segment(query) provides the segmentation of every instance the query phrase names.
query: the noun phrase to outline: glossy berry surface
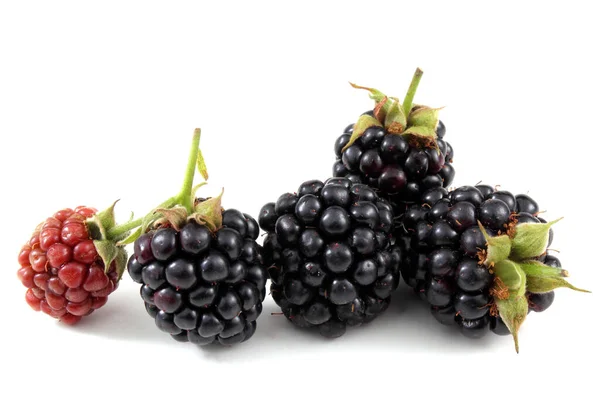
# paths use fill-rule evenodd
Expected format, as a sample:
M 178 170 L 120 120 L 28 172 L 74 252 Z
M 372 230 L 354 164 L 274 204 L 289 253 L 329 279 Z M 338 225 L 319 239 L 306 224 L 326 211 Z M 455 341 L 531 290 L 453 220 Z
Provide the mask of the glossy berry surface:
M 22 247 L 18 257 L 20 268 L 16 275 L 27 289 L 25 300 L 34 310 L 43 312 L 67 324 L 73 324 L 106 304 L 107 298 L 118 286 L 117 272 L 114 263 L 110 267 L 107 274 L 104 263 L 98 254 L 87 228 L 86 219 L 91 217 L 98 211 L 88 207 L 78 207 L 74 209 L 64 209 L 57 212 L 38 226 L 27 243 Z
M 367 184 L 377 190 L 380 196 L 399 207 L 407 203 L 413 203 L 419 201 L 423 193 L 434 187 L 447 187 L 452 183 L 454 176 L 454 170 L 452 166 L 453 151 L 451 146 L 443 138 L 446 132 L 446 126 L 439 120 L 436 132 L 438 149 L 424 147 L 412 141 L 401 135 L 391 134 L 379 127 L 368 128 L 360 138 L 347 148 L 343 149 L 349 141 L 353 130 L 353 125 L 349 126 L 335 142 L 334 151 L 337 158 L 333 168 L 333 174 L 337 177 L 347 177 L 353 182 Z
M 353 183 L 350 179 L 337 177 L 324 182 L 309 181 L 302 184 L 296 194 L 285 194 L 279 197 L 295 207 L 277 207 L 278 202 L 266 204 L 261 210 L 260 227 L 268 233 L 263 243 L 265 262 L 271 277 L 271 294 L 287 318 L 298 327 L 318 329 L 322 336 L 333 338 L 343 335 L 347 327 L 369 322 L 388 308 L 391 293 L 396 289 L 399 279 L 400 248 L 391 245 L 391 233 L 393 225 L 393 214 L 391 204 L 379 198 L 373 189 L 362 183 Z M 382 133 L 374 132 L 363 139 L 363 144 L 371 149 L 384 139 Z
M 262 264 L 261 248 L 255 241 L 259 233 L 258 223 L 251 217 L 233 208 L 222 212 L 222 227 L 215 232 L 193 221 L 188 221 L 179 230 L 169 227 L 163 227 L 144 234 L 134 242 L 134 252 L 128 262 L 128 272 L 134 281 L 141 284 L 140 293 L 149 315 L 154 319 L 157 327 L 170 335 L 177 341 L 190 342 L 200 346 L 216 343 L 228 346 L 251 339 L 256 329 L 256 320 L 262 312 L 262 302 L 267 294 L 265 289 L 267 274 Z
M 497 191 L 486 185 L 460 187 L 448 193 L 445 188 L 433 188 L 423 194 L 420 204 L 414 204 L 406 210 L 396 231 L 396 241 L 404 245 L 401 272 L 404 279 L 430 305 L 433 316 L 442 324 L 459 326 L 461 332 L 467 337 L 480 338 L 490 330 L 499 335 L 509 334 L 506 326 L 491 307 L 493 299 L 489 291 L 494 280 L 493 272 L 482 264 L 481 258 L 486 247 L 486 241 L 477 223 L 481 222 L 489 236 L 506 234 L 508 229 L 520 223 L 539 223 L 540 219 L 534 216 L 539 212 L 538 204 L 527 195 L 514 195 L 506 191 Z M 554 292 L 540 294 L 526 293 L 530 309 L 537 312 L 545 311 L 553 302 Z M 548 255 L 543 259 L 546 265 L 560 268 L 560 263 L 556 257 Z

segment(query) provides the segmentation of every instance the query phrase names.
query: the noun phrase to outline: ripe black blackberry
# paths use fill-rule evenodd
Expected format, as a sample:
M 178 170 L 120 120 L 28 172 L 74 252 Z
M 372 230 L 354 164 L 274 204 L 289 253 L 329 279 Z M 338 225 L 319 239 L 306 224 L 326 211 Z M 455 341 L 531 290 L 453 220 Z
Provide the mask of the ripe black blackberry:
M 200 346 L 216 343 L 231 345 L 248 340 L 255 332 L 257 319 L 262 310 L 262 302 L 265 298 L 267 273 L 262 264 L 261 248 L 256 242 L 259 232 L 258 224 L 253 218 L 234 209 L 222 210 L 221 205 L 221 195 L 215 198 L 193 200 L 194 194 L 191 184 L 198 154 L 198 133 L 194 143 L 184 187 L 179 195 L 168 200 L 145 225 L 144 233 L 135 240 L 134 251 L 128 262 L 128 271 L 134 281 L 142 284 L 140 293 L 148 313 L 153 317 L 158 328 L 179 341 L 188 341 Z
M 417 202 L 425 191 L 431 188 L 449 186 L 453 180 L 455 172 L 452 166 L 453 150 L 452 146 L 443 140 L 446 130 L 444 124 L 438 120 L 438 110 L 411 103 L 422 73 L 418 68 L 402 105 L 376 90 L 353 85 L 354 87 L 369 90 L 376 103 L 375 110 L 362 114 L 357 123 L 349 125 L 335 143 L 334 149 L 337 159 L 333 167 L 333 174 L 337 177 L 346 177 L 354 182 L 367 184 L 376 189 L 379 195 L 389 200 L 401 213 L 404 204 Z
M 498 334 L 513 334 L 518 352 L 517 332 L 528 311 L 542 312 L 552 304 L 555 287 L 568 287 L 579 291 L 563 279 L 567 274 L 556 257 L 546 254 L 552 239 L 551 223 L 542 222 L 537 216 L 539 211 L 537 203 L 527 195 L 514 195 L 506 191 L 497 191 L 486 185 L 460 187 L 448 193 L 444 188 L 433 188 L 423 194 L 422 203 L 409 206 L 396 237 L 405 250 L 401 270 L 404 280 L 430 304 L 432 313 L 439 322 L 450 325 L 458 325 L 465 336 L 475 338 L 485 335 L 488 330 Z
M 148 312 L 154 319 L 159 329 L 170 334 L 179 341 L 189 341 L 202 346 L 214 342 L 229 345 L 248 340 L 255 332 L 257 318 L 262 310 L 262 302 L 265 296 L 266 272 L 261 264 L 260 247 L 255 241 L 258 236 L 258 225 L 254 219 L 234 209 L 229 209 L 222 212 L 223 226 L 214 232 L 194 220 L 188 221 L 176 228 L 168 223 L 141 236 L 135 241 L 134 252 L 128 263 L 128 271 L 133 280 L 143 285 L 140 292 Z
M 297 193 L 285 193 L 274 203 L 269 203 L 262 207 L 259 217 L 259 226 L 268 233 L 264 241 L 264 259 L 272 281 L 271 294 L 287 318 L 299 327 L 318 327 L 322 336 L 334 338 L 343 335 L 347 327 L 369 322 L 388 307 L 391 293 L 396 289 L 399 279 L 400 248 L 391 245 L 390 239 L 393 222 L 393 212 L 388 202 L 378 198 L 374 190 L 363 184 L 354 184 L 347 178 L 332 178 L 324 183 L 318 180 L 308 181 L 300 186 Z

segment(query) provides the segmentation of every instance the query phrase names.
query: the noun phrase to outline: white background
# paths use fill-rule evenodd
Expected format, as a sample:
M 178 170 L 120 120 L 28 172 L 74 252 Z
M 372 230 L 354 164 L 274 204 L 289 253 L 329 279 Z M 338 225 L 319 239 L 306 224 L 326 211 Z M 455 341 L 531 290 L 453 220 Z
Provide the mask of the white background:
M 403 284 L 386 315 L 333 341 L 292 328 L 268 297 L 254 338 L 238 347 L 201 349 L 178 343 L 156 329 L 128 275 L 106 306 L 75 327 L 68 327 L 29 309 L 23 298 L 25 291 L 16 278 L 17 252 L 37 223 L 61 208 L 85 204 L 103 208 L 118 198 L 121 220 L 132 210 L 141 215 L 178 190 L 193 129 L 203 128 L 202 146 L 211 176 L 207 195 L 225 187 L 224 205 L 257 215 L 261 206 L 308 179 L 328 177 L 334 158 L 333 143 L 344 127 L 372 105 L 366 93 L 349 88 L 349 80 L 402 97 L 417 65 L 425 72 L 415 101 L 433 106 L 447 106 L 440 114 L 455 152 L 456 186 L 483 181 L 517 193 L 529 192 L 551 218 L 566 217 L 556 228 L 555 247 L 574 284 L 598 290 L 597 226 L 598 124 L 598 14 L 590 2 L 430 2 L 301 2 L 210 2 L 210 6 L 184 2 L 18 2 L 0 4 L 0 116 L 3 226 L 1 234 L 2 312 L 0 398 L 93 399 L 119 395 L 144 398 L 386 398 L 514 398 L 551 395 L 597 396 L 597 295 L 558 290 L 554 305 L 544 314 L 531 314 L 521 332 L 521 354 L 515 355 L 511 338 L 492 335 L 475 342 L 438 323 Z

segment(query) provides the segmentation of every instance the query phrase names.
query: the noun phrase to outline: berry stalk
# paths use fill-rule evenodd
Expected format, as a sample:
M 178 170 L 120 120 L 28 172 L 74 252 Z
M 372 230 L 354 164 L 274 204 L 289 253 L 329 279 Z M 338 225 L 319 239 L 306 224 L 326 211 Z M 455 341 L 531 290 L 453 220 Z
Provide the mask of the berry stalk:
M 414 74 L 408 90 L 403 102 L 402 107 L 405 115 L 408 116 L 412 108 L 413 104 L 414 97 L 421 79 L 423 72 L 420 68 L 417 68 Z
M 220 202 L 221 196 L 214 197 L 199 204 L 195 204 L 195 193 L 197 189 L 205 184 L 208 177 L 207 169 L 199 146 L 201 134 L 201 128 L 196 128 L 193 134 L 183 181 L 180 191 L 176 195 L 169 198 L 154 208 L 141 219 L 141 226 L 135 232 L 125 239 L 118 243 L 122 245 L 132 243 L 144 233 L 151 229 L 152 225 L 166 220 L 171 226 L 176 227 L 183 225 L 189 219 L 195 219 L 199 222 L 213 229 L 221 225 L 220 217 L 221 207 Z M 200 173 L 205 181 L 195 186 L 193 184 L 196 171 Z
M 108 240 L 114 240 L 121 236 L 138 227 L 142 225 L 143 218 L 139 218 L 134 220 L 133 220 L 120 225 L 115 226 L 111 228 L 106 232 L 106 236 Z
M 192 190 L 193 183 L 196 167 L 199 163 L 199 158 L 202 157 L 200 153 L 199 146 L 201 131 L 199 128 L 195 128 L 190 149 L 188 161 L 182 187 L 179 193 L 175 198 L 176 203 L 185 207 L 188 213 L 192 213 L 193 209 Z M 199 172 L 206 176 L 206 170 Z
M 256 241 L 259 235 L 259 224 L 250 216 L 234 209 L 224 210 L 221 206 L 221 194 L 204 200 L 195 198 L 197 189 L 205 184 L 208 177 L 205 164 L 199 148 L 200 129 L 195 129 L 182 185 L 178 193 L 164 202 L 148 214 L 134 245 L 134 253 L 128 260 L 128 271 L 134 281 L 142 284 L 140 291 L 146 310 L 154 320 L 158 328 L 180 342 L 190 342 L 200 346 L 216 343 L 228 346 L 250 339 L 256 329 L 256 321 L 262 310 L 262 302 L 266 295 L 266 270 L 262 264 L 262 249 Z M 194 186 L 194 176 L 197 169 L 206 181 Z

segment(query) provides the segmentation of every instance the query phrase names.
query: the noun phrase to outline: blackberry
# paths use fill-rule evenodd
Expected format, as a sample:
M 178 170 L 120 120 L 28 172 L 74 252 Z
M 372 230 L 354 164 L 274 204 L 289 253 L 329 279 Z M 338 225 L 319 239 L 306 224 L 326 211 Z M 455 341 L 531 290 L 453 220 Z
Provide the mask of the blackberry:
M 179 195 L 167 201 L 168 207 L 156 209 L 156 215 L 160 217 L 146 224 L 148 228 L 134 241 L 134 253 L 129 259 L 127 267 L 132 280 L 141 284 L 140 293 L 147 311 L 159 329 L 169 334 L 177 341 L 188 341 L 200 346 L 216 343 L 230 346 L 250 339 L 256 331 L 256 320 L 262 312 L 262 303 L 266 294 L 267 273 L 262 264 L 262 247 L 256 243 L 259 232 L 258 224 L 253 218 L 234 209 L 222 210 L 221 197 L 193 200 L 191 184 L 198 155 L 199 130 L 195 134 L 184 187 Z
M 249 230 L 247 226 L 257 224 L 254 220 L 234 209 L 222 211 L 223 222 L 228 221 L 228 226 L 224 225 L 215 232 L 193 220 L 188 221 L 175 229 L 169 224 L 144 234 L 135 241 L 134 252 L 128 263 L 128 271 L 133 280 L 143 285 L 140 290 L 149 313 L 153 316 L 159 329 L 170 334 L 180 341 L 188 341 L 202 346 L 214 342 L 229 345 L 248 340 L 255 332 L 257 319 L 262 310 L 262 302 L 265 297 L 266 273 L 261 263 L 260 246 L 256 243 L 257 231 Z
M 443 140 L 446 130 L 445 125 L 438 120 L 437 109 L 411 104 L 423 71 L 417 70 L 403 104 L 389 98 L 377 90 L 353 85 L 356 88 L 369 90 L 376 103 L 375 110 L 362 114 L 357 123 L 349 125 L 335 143 L 334 150 L 337 159 L 333 167 L 333 174 L 337 177 L 346 177 L 354 182 L 367 184 L 376 189 L 379 195 L 388 200 L 401 212 L 404 204 L 418 202 L 425 191 L 435 187 L 448 187 L 453 180 L 455 172 L 452 166 L 453 150 L 450 144 Z
M 117 289 L 119 281 L 125 269 L 127 255 L 123 246 L 118 243 L 122 236 L 141 224 L 141 220 L 130 221 L 122 225 L 116 225 L 113 211 L 114 205 L 99 213 L 96 209 L 81 206 L 74 209 L 66 208 L 57 212 L 38 226 L 31 237 L 21 249 L 18 258 L 20 268 L 16 274 L 27 289 L 25 299 L 32 309 L 43 312 L 67 324 L 71 325 L 105 305 L 109 295 Z
M 431 312 L 439 322 L 449 325 L 458 325 L 465 336 L 476 338 L 483 336 L 489 330 L 501 335 L 513 333 L 518 352 L 517 332 L 528 311 L 542 312 L 553 303 L 555 287 L 567 287 L 577 290 L 562 278 L 567 275 L 556 257 L 547 254 L 552 225 L 556 222 L 544 223 L 537 216 L 539 209 L 537 203 L 527 195 L 514 195 L 505 191 L 495 191 L 489 186 L 481 185 L 477 187 L 462 186 L 450 192 L 443 188 L 433 188 L 422 195 L 422 203 L 410 206 L 402 218 L 400 227 L 396 232 L 396 238 L 404 247 L 401 272 L 404 279 L 431 307 Z
M 323 183 L 319 181 L 309 181 L 302 184 L 296 194 L 285 193 L 274 203 L 269 203 L 262 207 L 259 217 L 259 226 L 268 233 L 264 241 L 264 257 L 271 279 L 271 294 L 287 318 L 298 327 L 316 327 L 323 336 L 332 338 L 343 335 L 347 327 L 369 322 L 388 307 L 391 293 L 396 289 L 399 279 L 400 248 L 391 244 L 391 231 L 393 224 L 393 213 L 390 204 L 377 196 L 374 190 L 364 184 L 352 183 L 349 179 L 336 177 Z

